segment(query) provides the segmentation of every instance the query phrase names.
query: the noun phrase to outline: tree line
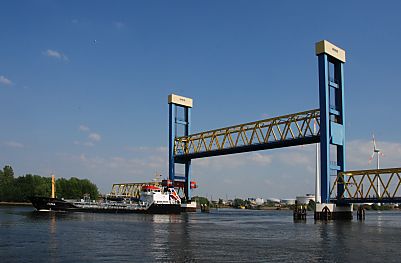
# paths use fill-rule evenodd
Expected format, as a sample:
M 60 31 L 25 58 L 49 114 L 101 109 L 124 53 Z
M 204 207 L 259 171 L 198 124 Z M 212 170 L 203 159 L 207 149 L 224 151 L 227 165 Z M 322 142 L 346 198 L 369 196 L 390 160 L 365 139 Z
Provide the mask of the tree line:
M 7 165 L 2 169 L 0 169 L 0 201 L 13 202 L 24 202 L 29 201 L 29 197 L 34 196 L 41 196 L 50 197 L 51 193 L 51 177 L 45 177 L 37 175 L 28 174 L 14 178 L 14 172 L 11 166 Z M 79 179 L 72 176 L 70 179 L 60 178 L 56 180 L 56 197 L 68 199 L 78 199 L 82 198 L 84 194 L 89 194 L 93 200 L 99 196 L 99 192 L 97 186 L 87 179 Z

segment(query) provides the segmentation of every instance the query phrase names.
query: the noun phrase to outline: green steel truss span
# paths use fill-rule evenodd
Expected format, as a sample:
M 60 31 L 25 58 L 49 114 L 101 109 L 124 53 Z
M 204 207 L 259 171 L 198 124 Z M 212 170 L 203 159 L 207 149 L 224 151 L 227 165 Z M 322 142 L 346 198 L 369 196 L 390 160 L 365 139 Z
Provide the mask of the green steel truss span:
M 111 197 L 120 197 L 129 198 L 133 197 L 138 198 L 140 197 L 140 192 L 142 189 L 142 187 L 151 185 L 154 186 L 161 187 L 161 182 L 149 182 L 145 183 L 121 183 L 113 184 L 112 189 L 109 195 Z
M 174 149 L 175 161 L 178 162 L 197 158 L 260 150 L 277 148 L 312 143 L 316 143 L 320 141 L 320 111 L 316 109 L 262 120 L 203 132 L 175 138 Z

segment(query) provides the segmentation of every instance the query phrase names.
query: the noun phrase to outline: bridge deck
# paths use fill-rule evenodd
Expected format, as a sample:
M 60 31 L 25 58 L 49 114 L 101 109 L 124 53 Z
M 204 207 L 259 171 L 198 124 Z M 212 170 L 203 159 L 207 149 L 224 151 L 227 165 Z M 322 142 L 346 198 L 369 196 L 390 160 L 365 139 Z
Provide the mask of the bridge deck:
M 206 157 L 230 154 L 269 149 L 315 143 L 320 141 L 320 110 L 311 110 L 303 112 L 271 118 L 259 121 L 213 130 L 176 138 L 175 141 L 174 154 L 175 162 L 184 162 L 185 160 Z
M 380 199 L 371 197 L 372 198 L 344 198 L 337 200 L 338 199 L 334 199 L 330 200 L 334 203 L 339 204 L 356 204 L 369 203 L 373 203 L 394 204 L 401 203 L 401 197 L 389 198 L 384 198 Z
M 339 203 L 401 203 L 401 168 L 390 168 L 386 169 L 363 170 L 343 172 L 338 174 L 331 189 L 331 193 L 332 201 Z M 336 188 L 337 185 L 344 185 L 344 192 L 341 196 L 337 197 Z

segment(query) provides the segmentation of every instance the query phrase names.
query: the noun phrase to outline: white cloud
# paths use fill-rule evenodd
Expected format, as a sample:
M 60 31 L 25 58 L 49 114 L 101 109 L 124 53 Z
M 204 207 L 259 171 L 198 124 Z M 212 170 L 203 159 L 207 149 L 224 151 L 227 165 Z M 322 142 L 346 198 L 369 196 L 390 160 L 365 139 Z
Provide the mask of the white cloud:
M 4 143 L 6 146 L 13 148 L 24 148 L 24 145 L 21 143 L 13 141 L 8 141 Z
M 42 53 L 44 54 L 44 55 L 49 57 L 54 58 L 61 60 L 68 61 L 68 57 L 61 52 L 59 51 L 49 49 Z
M 114 183 L 131 182 L 145 182 L 150 181 L 154 178 L 155 173 L 162 174 L 164 179 L 168 177 L 168 163 L 167 152 L 160 152 L 160 147 L 143 147 L 146 148 L 146 152 L 129 153 L 105 156 L 94 154 L 84 153 L 75 155 L 65 154 L 60 155 L 65 163 L 67 164 L 66 169 L 70 174 L 71 170 L 71 166 L 75 168 L 77 174 L 84 173 L 85 177 L 89 178 L 98 185 L 102 192 L 106 193 L 110 190 L 110 186 Z
M 2 75 L 0 75 L 0 84 L 7 85 L 5 86 L 10 86 L 14 83 L 12 81 Z
M 154 172 L 163 173 L 162 171 L 166 171 L 167 163 L 167 159 L 164 154 L 161 154 L 155 150 L 154 154 L 148 154 L 141 156 L 136 156 L 131 158 L 120 156 L 103 157 L 97 156 L 88 156 L 84 154 L 80 154 L 79 156 L 75 157 L 72 156 L 72 159 L 78 160 L 80 164 L 97 171 L 107 172 L 113 174 L 121 174 L 125 176 L 135 175 L 139 175 L 151 181 Z M 130 180 L 127 177 L 126 180 Z
M 74 141 L 73 144 L 76 145 L 80 145 L 88 147 L 92 147 L 96 145 L 94 143 L 90 141 L 84 142 L 78 141 Z
M 278 155 L 279 160 L 283 163 L 283 164 L 292 166 L 307 165 L 314 161 L 312 151 L 310 151 L 300 152 L 302 151 L 297 149 L 295 150 L 290 152 L 290 151 Z M 308 154 L 305 153 L 307 152 Z
M 83 133 L 88 134 L 88 141 L 84 141 L 84 142 L 77 140 L 76 139 L 73 143 L 76 145 L 79 145 L 88 147 L 92 147 L 95 146 L 95 142 L 99 142 L 101 139 L 101 135 L 97 133 L 94 132 L 90 133 L 90 129 L 88 126 L 81 124 L 80 126 L 79 124 L 78 130 Z
M 192 160 L 192 179 L 197 182 L 201 188 L 194 190 L 193 194 L 206 196 L 223 197 L 227 194 L 229 198 L 238 197 L 250 197 L 254 196 L 265 197 L 290 198 L 314 191 L 315 161 L 315 145 L 307 145 L 303 147 L 293 147 L 268 151 L 264 151 L 207 158 Z M 168 177 L 168 151 L 166 147 L 155 147 L 140 146 L 125 148 L 125 154 L 119 154 L 107 156 L 87 155 L 74 156 L 72 165 L 89 174 L 94 175 L 94 181 L 102 186 L 107 193 L 111 184 L 121 182 L 143 182 L 151 180 L 156 172 L 162 174 L 164 179 Z M 357 141 L 347 141 L 347 170 L 364 169 L 374 168 L 375 164 L 368 165 L 368 161 L 372 148 L 370 141 Z M 379 141 L 378 145 L 385 155 L 381 160 L 382 167 L 401 167 L 401 143 Z M 177 171 L 181 172 L 181 165 L 177 165 Z
M 92 147 L 96 145 L 94 143 L 89 141 L 90 142 L 86 142 L 82 145 L 89 147 Z
M 168 152 L 168 148 L 166 147 L 154 147 L 141 146 L 137 147 L 125 147 L 125 151 L 126 150 L 130 152 L 139 153 L 143 153 L 156 152 L 163 153 L 167 154 Z
M 228 167 L 233 168 L 247 167 L 254 166 L 266 166 L 272 164 L 272 158 L 270 155 L 259 153 L 244 153 L 240 154 L 237 154 L 224 156 L 212 157 L 200 159 L 196 159 L 194 163 L 195 166 L 216 170 L 224 170 L 228 168 Z
M 117 21 L 113 23 L 114 25 L 117 29 L 121 29 L 125 27 L 125 23 L 124 23 L 120 21 Z
M 80 125 L 79 127 L 79 131 L 84 132 L 89 132 L 90 131 L 89 127 L 88 127 L 84 125 Z
M 270 165 L 272 162 L 272 157 L 269 155 L 258 153 L 253 153 L 255 154 L 251 154 L 249 158 L 248 156 L 248 159 L 256 164 L 264 166 L 266 165 Z
M 225 193 L 230 197 L 236 196 L 240 197 L 259 196 L 292 197 L 298 194 L 304 194 L 313 191 L 314 171 L 310 172 L 305 165 L 289 165 L 281 160 L 280 154 L 290 153 L 294 151 L 299 151 L 310 156 L 313 162 L 314 155 L 311 147 L 306 150 L 300 147 L 291 150 L 247 153 L 199 159 L 192 160 L 192 178 L 201 186 L 192 194 L 208 196 L 211 194 L 223 197 Z M 138 147 L 125 148 L 125 154 L 104 156 L 85 154 L 68 157 L 72 166 L 91 175 L 94 175 L 94 180 L 107 193 L 111 184 L 121 182 L 145 182 L 151 180 L 155 173 L 162 174 L 164 179 L 168 177 L 168 152 L 166 147 L 150 147 L 142 146 Z M 177 173 L 182 173 L 182 165 L 176 165 Z M 315 167 L 312 162 L 311 167 Z
M 101 136 L 97 133 L 90 133 L 88 137 L 91 141 L 93 141 L 97 142 L 101 140 Z

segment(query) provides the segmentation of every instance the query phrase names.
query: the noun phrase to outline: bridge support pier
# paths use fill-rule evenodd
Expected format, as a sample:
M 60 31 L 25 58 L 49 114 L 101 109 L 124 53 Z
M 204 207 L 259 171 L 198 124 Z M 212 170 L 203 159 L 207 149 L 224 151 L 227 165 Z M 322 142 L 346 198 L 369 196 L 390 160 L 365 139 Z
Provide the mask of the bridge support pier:
M 294 220 L 306 220 L 307 214 L 307 205 L 299 205 L 301 206 L 296 205 L 293 212 L 293 216 Z
M 353 218 L 353 206 L 352 204 L 348 205 L 349 204 L 343 205 L 338 205 L 331 203 L 324 203 L 320 204 L 316 204 L 315 212 L 314 215 L 314 219 L 317 220 L 321 220 L 325 221 L 330 220 L 352 220 Z
M 365 220 L 365 210 L 363 206 L 364 205 L 360 205 L 358 208 L 357 213 L 357 219 L 363 221 L 361 220 Z

